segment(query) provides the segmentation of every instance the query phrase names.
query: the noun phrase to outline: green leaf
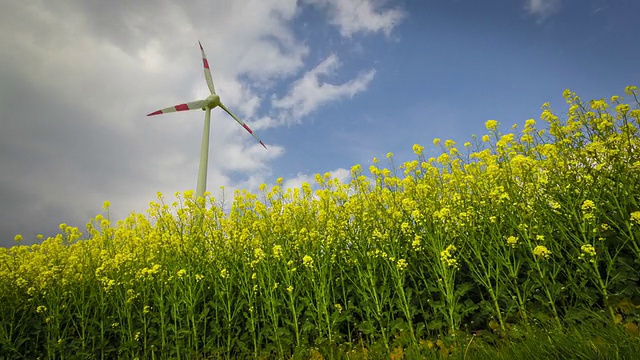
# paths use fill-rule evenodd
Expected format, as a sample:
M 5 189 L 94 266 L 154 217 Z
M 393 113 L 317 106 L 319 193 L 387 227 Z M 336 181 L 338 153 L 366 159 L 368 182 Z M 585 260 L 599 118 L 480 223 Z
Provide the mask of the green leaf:
M 407 323 L 404 319 L 400 318 L 396 318 L 398 319 L 395 319 L 389 323 L 389 326 L 391 330 L 399 330 L 403 331 L 408 329 L 409 328 Z
M 439 330 L 443 328 L 444 326 L 444 324 L 442 320 L 440 319 L 434 319 L 427 324 L 427 328 L 430 330 Z
M 363 321 L 358 327 L 359 331 L 367 335 L 372 334 L 375 330 L 375 328 L 372 321 Z

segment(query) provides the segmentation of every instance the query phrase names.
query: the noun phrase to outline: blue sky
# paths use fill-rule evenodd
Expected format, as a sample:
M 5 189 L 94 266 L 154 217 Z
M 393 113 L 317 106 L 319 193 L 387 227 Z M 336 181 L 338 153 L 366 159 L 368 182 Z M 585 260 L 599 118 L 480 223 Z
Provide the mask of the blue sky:
M 453 0 L 449 1 L 317 0 L 194 1 L 184 5 L 169 1 L 107 2 L 66 1 L 62 2 L 0 2 L 0 74 L 0 245 L 9 246 L 18 232 L 31 242 L 37 234 L 54 235 L 60 222 L 81 227 L 100 210 L 104 199 L 112 203 L 112 217 L 119 220 L 132 211 L 144 211 L 159 190 L 170 198 L 174 192 L 195 188 L 204 113 L 195 111 L 146 118 L 147 112 L 208 96 L 198 46 L 199 39 L 207 52 L 216 88 L 224 103 L 252 127 L 270 149 L 265 150 L 226 114 L 213 109 L 208 189 L 217 197 L 223 185 L 228 199 L 236 188 L 255 191 L 262 182 L 271 185 L 281 176 L 290 187 L 313 181 L 314 174 L 329 172 L 347 181 L 352 164 L 368 165 L 372 159 L 393 151 L 396 164 L 412 159 L 412 144 L 424 144 L 429 155 L 439 152 L 431 143 L 434 137 L 464 142 L 474 134 L 483 135 L 485 120 L 496 118 L 507 132 L 512 124 L 539 117 L 541 104 L 548 101 L 560 114 L 565 108 L 561 93 L 568 87 L 587 100 L 622 94 L 626 85 L 638 85 L 638 44 L 640 3 L 634 0 Z

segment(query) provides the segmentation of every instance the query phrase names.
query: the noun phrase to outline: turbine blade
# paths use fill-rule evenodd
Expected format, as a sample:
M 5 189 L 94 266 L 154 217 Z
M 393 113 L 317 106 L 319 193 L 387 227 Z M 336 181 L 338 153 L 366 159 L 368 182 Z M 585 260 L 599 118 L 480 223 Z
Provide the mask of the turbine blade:
M 199 45 L 201 50 L 203 62 L 204 69 L 204 73 L 207 84 L 212 94 L 216 94 L 212 78 L 208 61 L 206 57 L 206 55 L 202 46 L 200 42 L 199 41 Z
M 218 105 L 233 118 L 247 131 L 266 149 L 267 149 L 266 145 L 259 139 L 247 125 L 232 113 L 222 104 Z
M 203 109 L 207 107 L 207 100 L 198 100 L 200 101 L 195 101 L 187 103 L 177 105 L 150 113 L 146 116 L 151 116 L 163 114 L 172 112 L 183 111 L 194 110 L 199 109 Z

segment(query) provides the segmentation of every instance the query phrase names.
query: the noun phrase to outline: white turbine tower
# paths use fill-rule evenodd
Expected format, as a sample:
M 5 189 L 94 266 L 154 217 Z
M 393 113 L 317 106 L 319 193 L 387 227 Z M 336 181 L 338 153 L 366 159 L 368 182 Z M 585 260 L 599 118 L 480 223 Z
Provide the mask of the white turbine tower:
M 146 116 L 151 116 L 174 112 L 201 109 L 205 111 L 205 117 L 204 130 L 202 139 L 198 179 L 196 191 L 196 198 L 203 197 L 206 190 L 206 185 L 208 158 L 209 139 L 210 127 L 210 119 L 211 109 L 218 107 L 222 108 L 226 112 L 233 118 L 259 142 L 266 149 L 265 145 L 253 132 L 247 125 L 225 107 L 220 101 L 220 97 L 216 94 L 212 78 L 208 61 L 201 43 L 199 43 L 203 61 L 205 78 L 209 89 L 211 93 L 206 99 L 180 104 L 153 112 Z

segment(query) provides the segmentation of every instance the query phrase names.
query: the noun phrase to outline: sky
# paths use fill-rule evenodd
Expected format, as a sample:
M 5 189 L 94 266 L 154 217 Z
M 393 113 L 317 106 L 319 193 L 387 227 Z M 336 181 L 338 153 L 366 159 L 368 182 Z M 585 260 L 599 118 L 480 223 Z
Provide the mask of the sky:
M 0 246 L 12 246 L 15 234 L 23 234 L 25 244 L 36 242 L 36 235 L 54 236 L 62 222 L 82 229 L 108 199 L 112 221 L 124 218 L 131 212 L 144 212 L 161 191 L 170 204 L 176 191 L 195 190 L 204 117 L 201 110 L 146 117 L 147 113 L 184 102 L 203 99 L 208 95 L 198 43 L 206 50 L 216 88 L 224 104 L 254 130 L 267 146 L 266 150 L 220 109 L 213 109 L 207 188 L 216 198 L 232 199 L 234 189 L 256 191 L 261 184 L 274 185 L 282 177 L 286 187 L 295 187 L 327 172 L 348 182 L 350 168 L 357 163 L 365 167 L 392 151 L 396 165 L 413 159 L 412 144 L 424 145 L 427 156 L 440 153 L 432 143 L 434 138 L 451 139 L 461 143 L 485 132 L 484 123 L 491 118 L 499 121 L 504 132 L 530 118 L 538 119 L 545 101 L 561 114 L 566 105 L 561 95 L 566 87 L 588 100 L 623 95 L 626 85 L 639 85 L 640 2 L 633 0 L 293 0 L 194 1 L 0 0 Z

